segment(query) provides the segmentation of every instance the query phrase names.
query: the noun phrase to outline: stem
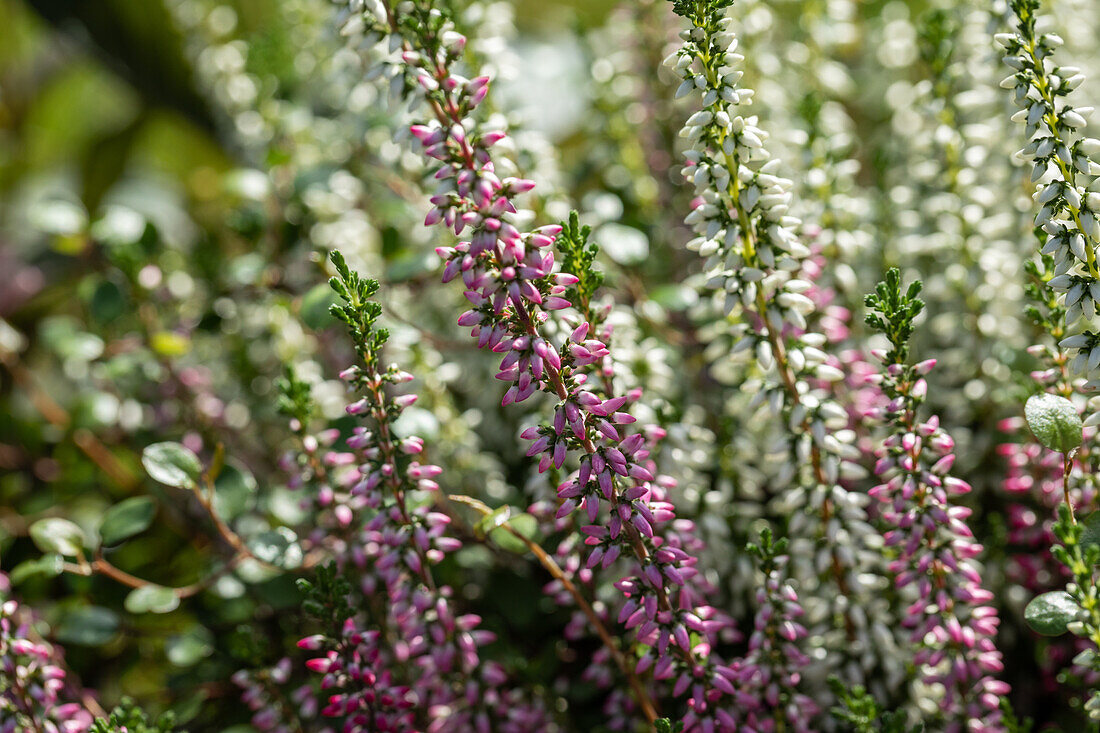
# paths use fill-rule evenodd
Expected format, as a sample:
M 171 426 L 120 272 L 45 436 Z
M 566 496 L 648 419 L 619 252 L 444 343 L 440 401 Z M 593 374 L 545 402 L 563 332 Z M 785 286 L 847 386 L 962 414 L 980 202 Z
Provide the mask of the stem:
M 509 524 L 505 523 L 504 528 L 516 538 L 523 542 L 548 572 L 565 587 L 592 625 L 631 686 L 632 692 L 651 725 L 657 720 L 657 712 L 636 675 L 597 614 L 575 585 L 548 553 L 536 543 L 522 535 Z
M 539 562 L 570 594 L 596 631 L 599 637 L 626 678 L 637 701 L 650 724 L 655 723 L 658 715 L 653 703 L 615 641 L 598 615 L 578 588 L 550 555 L 539 545 L 513 528 L 509 523 L 505 522 L 501 526 L 529 549 Z M 479 500 L 463 495 L 448 495 L 448 499 L 474 508 L 485 515 L 492 514 L 492 509 Z
M 1070 497 L 1069 488 L 1069 478 L 1072 470 L 1073 460 L 1073 452 L 1063 453 L 1063 494 L 1064 502 L 1068 510 L 1071 523 L 1076 524 L 1077 522 L 1075 517 L 1074 508 Z

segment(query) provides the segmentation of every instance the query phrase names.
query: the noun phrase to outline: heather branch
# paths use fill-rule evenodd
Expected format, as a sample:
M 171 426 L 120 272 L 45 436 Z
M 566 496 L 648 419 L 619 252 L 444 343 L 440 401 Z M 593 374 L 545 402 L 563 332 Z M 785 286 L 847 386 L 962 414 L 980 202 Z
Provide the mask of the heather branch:
M 1044 180 L 1033 197 L 1040 208 L 1034 222 L 1046 234 L 1040 253 L 1054 257 L 1054 276 L 1046 283 L 1051 290 L 1064 295 L 1064 328 L 1071 334 L 1060 340 L 1058 345 L 1074 354 L 1069 363 L 1070 371 L 1086 377 L 1089 390 L 1100 386 L 1100 335 L 1095 327 L 1097 299 L 1100 295 L 1100 270 L 1097 266 L 1096 249 L 1100 239 L 1100 194 L 1087 188 L 1100 172 L 1100 165 L 1094 159 L 1100 152 L 1100 140 L 1083 136 L 1082 132 L 1092 107 L 1071 107 L 1068 97 L 1085 79 L 1078 68 L 1058 65 L 1053 56 L 1063 41 L 1055 33 L 1038 33 L 1036 26 L 1039 0 L 1010 0 L 1016 23 L 1015 32 L 998 34 L 996 39 L 1006 50 L 1004 62 L 1014 70 L 1000 85 L 1012 91 L 1019 110 L 1012 119 L 1024 124 L 1027 144 L 1017 155 L 1032 162 L 1032 182 Z
M 879 380 L 890 401 L 879 413 L 890 430 L 875 470 L 884 482 L 869 492 L 883 504 L 882 518 L 887 527 L 886 544 L 898 553 L 889 566 L 899 588 L 916 587 L 916 596 L 901 623 L 912 629 L 911 640 L 919 673 L 926 684 L 943 686 L 942 715 L 953 731 L 977 724 L 984 730 L 1004 730 L 999 698 L 1009 691 L 1008 685 L 994 677 L 1005 669 L 994 641 L 999 624 L 992 593 L 981 584 L 980 568 L 973 560 L 983 551 L 966 522 L 971 510 L 952 503 L 950 498 L 970 492 L 970 485 L 950 473 L 955 460 L 953 439 L 942 429 L 936 416 L 920 421 L 916 414 L 928 391 L 924 377 L 936 363 L 931 360 L 912 365 L 907 358 L 914 321 L 925 305 L 917 296 L 922 286 L 918 280 L 904 290 L 896 267 L 866 300 L 868 326 L 885 334 L 891 349 L 874 353 L 886 366 Z
M 398 34 L 390 47 L 404 49 L 393 68 L 407 95 L 425 98 L 436 122 L 411 128 L 427 156 L 441 163 L 435 177 L 440 182 L 425 224 L 444 224 L 458 235 L 470 229 L 470 240 L 436 250 L 445 259 L 444 282 L 461 278 L 473 308 L 462 315 L 458 324 L 472 328 L 480 346 L 505 355 L 497 378 L 511 383 L 502 404 L 521 403 L 541 389 L 558 400 L 553 423 L 525 431 L 523 437 L 534 442 L 527 455 L 545 454 L 539 468 L 561 467 L 570 453 L 580 453 L 580 469 L 558 489 L 560 518 L 582 508 L 590 521 L 581 530 L 592 550 L 588 561 L 609 566 L 624 549 L 638 561 L 641 572 L 616 584 L 628 599 L 620 618 L 653 648 L 639 661 L 639 672 L 653 666 L 656 678 L 666 679 L 679 674 L 674 690 L 678 695 L 692 688 L 690 724 L 726 714 L 712 704 L 711 685 L 731 693 L 733 688 L 722 668 L 709 659 L 714 634 L 726 624 L 710 607 L 698 605 L 695 561 L 664 526 L 674 517 L 673 508 L 643 462 L 649 456 L 642 433 L 624 436 L 624 429 L 636 419 L 623 410 L 627 397 L 600 397 L 583 387 L 588 377 L 580 370 L 610 354 L 606 345 L 588 333 L 588 322 L 582 322 L 560 346 L 544 337 L 541 325 L 572 304 L 564 295 L 579 278 L 556 270 L 553 253 L 547 250 L 562 228 L 551 226 L 524 233 L 512 222 L 515 197 L 534 188 L 533 181 L 497 177 L 489 149 L 504 137 L 503 132 L 481 130 L 469 116 L 488 93 L 488 78 L 467 79 L 452 72 L 466 42 L 432 3 L 421 0 L 392 8 L 383 2 L 355 22 L 369 24 L 371 34 Z M 691 631 L 704 635 L 705 641 L 692 642 Z M 605 526 L 598 521 L 605 510 L 611 515 Z
M 701 108 L 689 117 L 681 133 L 690 145 L 682 173 L 699 197 L 685 220 L 697 234 L 686 246 L 706 258 L 707 286 L 725 295 L 725 312 L 741 311 L 742 318 L 732 328 L 738 339 L 733 353 L 752 353 L 768 378 L 753 405 L 769 400 L 773 410 L 782 414 L 793 466 L 809 465 L 808 476 L 795 482 L 779 496 L 779 510 L 803 509 L 792 516 L 787 532 L 797 543 L 808 534 L 820 540 L 828 580 L 849 603 L 835 618 L 842 619 L 844 639 L 834 643 L 847 649 L 868 648 L 891 636 L 884 618 L 875 641 L 866 632 L 864 620 L 857 620 L 850 607 L 871 602 L 859 578 L 882 573 L 862 496 L 841 487 L 838 481 L 866 474 L 856 463 L 858 451 L 838 437 L 847 424 L 847 412 L 823 390 L 813 390 L 814 383 L 835 383 L 846 376 L 826 351 L 828 338 L 812 328 L 819 295 L 804 265 L 813 253 L 795 234 L 801 222 L 788 214 L 793 182 L 775 175 L 780 164 L 764 148 L 768 135 L 755 117 L 743 116 L 740 109 L 751 101 L 754 91 L 739 86 L 741 56 L 726 10 L 732 3 L 725 0 L 682 0 L 673 6 L 691 25 L 680 33 L 683 44 L 664 60 L 683 80 L 676 95 L 701 94 Z M 817 573 L 813 559 L 799 556 L 819 552 L 812 546 L 794 553 L 797 573 Z M 891 664 L 889 652 L 878 657 Z

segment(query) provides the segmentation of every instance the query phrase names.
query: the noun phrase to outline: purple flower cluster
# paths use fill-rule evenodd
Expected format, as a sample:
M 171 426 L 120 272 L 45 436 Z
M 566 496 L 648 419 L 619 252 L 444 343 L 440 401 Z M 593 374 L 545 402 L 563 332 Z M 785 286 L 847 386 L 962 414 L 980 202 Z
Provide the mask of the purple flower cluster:
M 0 733 L 84 733 L 92 724 L 92 716 L 77 702 L 62 702 L 62 694 L 66 689 L 66 672 L 60 663 L 57 652 L 50 644 L 34 638 L 26 618 L 21 617 L 25 612 L 14 599 L 3 599 L 8 595 L 9 583 L 7 576 L 0 572 Z
M 392 424 L 415 399 L 415 395 L 387 396 L 384 385 L 405 383 L 413 377 L 393 367 L 381 373 L 372 358 L 364 367 L 351 367 L 340 375 L 366 395 L 347 407 L 348 414 L 370 416 L 374 428 L 356 427 L 347 442 L 350 452 L 324 454 L 322 464 L 343 469 L 326 473 L 332 483 L 319 485 L 316 492 L 337 508 L 332 512 L 340 524 L 357 528 L 336 559 L 342 576 L 359 580 L 352 597 L 361 599 L 362 606 L 331 633 L 302 638 L 299 648 L 321 653 L 306 662 L 308 669 L 323 675 L 321 715 L 344 719 L 344 731 L 403 731 L 423 728 L 430 732 L 554 730 L 543 707 L 504 685 L 508 679 L 501 665 L 479 659 L 478 647 L 493 640 L 493 633 L 480 629 L 478 615 L 457 613 L 450 588 L 436 585 L 429 568 L 462 544 L 446 532 L 451 518 L 425 504 L 413 505 L 411 491 L 436 491 L 440 467 L 418 461 L 424 442 L 417 436 L 396 437 Z
M 462 78 L 450 70 L 466 40 L 454 31 L 440 32 L 428 22 L 409 23 L 411 38 L 401 60 L 425 94 L 437 120 L 411 129 L 426 155 L 439 163 L 435 176 L 439 183 L 425 224 L 441 224 L 468 238 L 454 246 L 436 249 L 446 262 L 443 281 L 459 280 L 472 307 L 459 317 L 459 324 L 471 328 L 479 346 L 503 355 L 497 378 L 509 383 L 502 404 L 520 403 L 542 390 L 557 400 L 551 421 L 523 432 L 541 469 L 563 468 L 569 456 L 579 454 L 579 465 L 558 488 L 559 518 L 580 510 L 588 523 L 581 527 L 588 550 L 587 565 L 608 568 L 621 556 L 632 556 L 637 571 L 615 582 L 625 599 L 617 618 L 650 648 L 639 660 L 639 671 L 674 682 L 674 695 L 690 695 L 686 730 L 715 730 L 716 718 L 734 720 L 718 706 L 724 695 L 733 695 L 733 670 L 712 660 L 710 648 L 730 621 L 704 602 L 694 556 L 662 529 L 675 519 L 675 510 L 647 464 L 649 453 L 645 432 L 629 432 L 635 418 L 624 410 L 627 396 L 599 395 L 589 387 L 585 369 L 610 355 L 606 344 L 592 335 L 588 322 L 580 322 L 559 345 L 543 334 L 542 326 L 570 304 L 565 291 L 579 280 L 572 273 L 554 272 L 555 260 L 550 247 L 562 228 L 551 225 L 523 233 L 513 221 L 515 197 L 534 188 L 533 181 L 498 176 L 489 149 L 505 137 L 504 133 L 482 131 L 466 116 L 486 97 L 488 78 Z
M 737 692 L 738 703 L 744 711 L 744 730 L 765 733 L 788 730 L 797 733 L 810 733 L 810 722 L 819 709 L 812 699 L 798 692 L 802 671 L 809 663 L 809 658 L 799 647 L 799 642 L 809 634 L 799 620 L 804 611 L 787 575 L 788 556 L 784 555 L 765 558 L 765 578 L 757 593 L 758 609 L 746 657 L 734 664 L 741 683 Z
M 300 721 L 316 718 L 318 711 L 317 697 L 309 684 L 301 684 L 287 696 L 282 689 L 291 679 L 294 662 L 290 657 L 284 657 L 269 669 L 259 670 L 240 670 L 233 675 L 232 682 L 242 689 L 241 699 L 254 713 L 251 722 L 254 728 L 265 733 L 293 733 L 300 730 Z
M 994 642 L 999 623 L 991 592 L 982 586 L 979 566 L 974 560 L 982 551 L 966 522 L 971 510 L 953 503 L 953 498 L 970 492 L 970 485 L 950 474 L 955 459 L 952 438 L 941 429 L 936 415 L 920 423 L 915 415 L 929 388 L 924 377 L 936 363 L 932 359 L 915 365 L 890 362 L 881 378 L 885 391 L 893 397 L 879 416 L 892 427 L 874 471 L 883 482 L 869 493 L 882 503 L 881 519 L 891 528 L 885 534 L 886 545 L 897 553 L 890 566 L 899 589 L 908 590 L 910 602 L 902 623 L 912 630 L 910 637 L 923 683 L 943 689 L 942 713 L 946 732 L 1004 730 L 999 697 L 1008 692 L 1008 685 L 994 676 L 1003 671 L 1002 657 Z M 885 362 L 887 354 L 876 351 L 875 355 Z

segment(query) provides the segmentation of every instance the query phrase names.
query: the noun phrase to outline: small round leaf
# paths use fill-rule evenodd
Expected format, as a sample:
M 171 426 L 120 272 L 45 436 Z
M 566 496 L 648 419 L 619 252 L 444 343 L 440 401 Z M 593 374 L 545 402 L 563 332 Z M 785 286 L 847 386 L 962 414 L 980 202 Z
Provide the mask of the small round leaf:
M 330 306 L 337 302 L 337 297 L 328 283 L 322 283 L 314 287 L 303 296 L 300 306 L 300 312 L 302 320 L 308 327 L 314 330 L 320 330 L 336 323 L 329 311 Z
M 1064 591 L 1052 591 L 1036 597 L 1027 606 L 1025 610 L 1025 620 L 1030 628 L 1040 634 L 1050 636 L 1057 636 L 1066 632 L 1068 623 L 1075 619 L 1080 609 L 1072 597 Z
M 213 652 L 213 638 L 211 632 L 203 626 L 197 625 L 182 633 L 168 637 L 166 644 L 166 654 L 169 661 L 177 667 L 191 667 Z
M 1083 428 L 1080 416 L 1071 401 L 1063 397 L 1047 393 L 1030 397 L 1025 406 L 1025 416 L 1028 424 L 1035 437 L 1047 448 L 1063 453 L 1067 453 L 1081 445 Z
M 57 631 L 57 638 L 64 643 L 88 646 L 100 646 L 112 640 L 117 632 L 120 624 L 118 615 L 110 609 L 96 606 L 89 606 L 70 611 L 65 614 Z
M 163 442 L 150 445 L 143 452 L 142 463 L 149 475 L 160 483 L 177 488 L 190 489 L 194 487 L 202 471 L 202 465 L 198 457 L 191 451 L 179 443 Z
M 18 585 L 35 576 L 54 577 L 62 573 L 64 560 L 61 555 L 50 553 L 40 557 L 22 562 L 11 570 L 9 578 L 13 585 Z
M 45 553 L 56 553 L 64 556 L 73 557 L 79 555 L 85 544 L 83 531 L 71 521 L 59 518 L 47 518 L 35 522 L 29 529 L 30 536 L 38 548 Z
M 146 613 L 167 613 L 176 609 L 179 605 L 179 599 L 173 589 L 156 585 L 147 585 L 133 590 L 129 593 L 124 602 L 124 607 L 131 613 L 137 614 Z
M 288 528 L 278 527 L 274 529 L 261 532 L 248 540 L 248 546 L 254 556 L 260 561 L 283 568 L 290 568 L 297 567 L 302 561 L 302 552 L 295 533 Z
M 157 509 L 155 500 L 151 497 L 140 496 L 126 499 L 108 509 L 99 528 L 102 544 L 106 546 L 112 546 L 144 531 L 151 525 Z
M 255 504 L 257 487 L 257 482 L 251 473 L 244 467 L 231 460 L 225 464 L 215 480 L 214 508 L 218 515 L 227 520 L 233 519 L 249 509 Z

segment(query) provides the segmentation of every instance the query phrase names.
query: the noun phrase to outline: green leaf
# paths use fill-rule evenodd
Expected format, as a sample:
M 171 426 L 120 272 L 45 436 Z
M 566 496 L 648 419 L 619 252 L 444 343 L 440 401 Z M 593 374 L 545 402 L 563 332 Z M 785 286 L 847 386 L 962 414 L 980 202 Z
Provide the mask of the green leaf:
M 121 288 L 114 282 L 106 280 L 97 284 L 91 297 L 90 306 L 91 315 L 97 322 L 105 324 L 113 321 L 123 315 L 126 309 L 126 299 Z
M 19 585 L 30 578 L 39 575 L 47 577 L 56 577 L 62 573 L 64 560 L 61 555 L 50 553 L 34 559 L 25 561 L 16 566 L 10 573 L 10 580 L 13 585 Z
M 30 536 L 39 549 L 47 553 L 57 553 L 61 555 L 72 557 L 79 555 L 84 546 L 84 533 L 74 522 L 59 518 L 47 518 L 35 522 L 29 529 Z
M 300 564 L 302 557 L 301 549 L 297 542 L 297 537 L 293 531 L 284 527 L 274 529 L 261 532 L 248 540 L 248 546 L 256 558 L 264 562 L 280 567 L 295 567 Z
M 154 498 L 146 496 L 140 496 L 126 499 L 107 510 L 100 525 L 99 532 L 103 546 L 110 546 L 115 545 L 146 530 L 151 524 L 158 508 Z
M 1028 425 L 1035 436 L 1045 447 L 1059 452 L 1067 453 L 1082 444 L 1082 420 L 1072 402 L 1066 398 L 1047 393 L 1030 397 L 1025 406 L 1025 415 Z
M 197 625 L 185 632 L 169 637 L 166 643 L 166 654 L 169 661 L 174 665 L 180 667 L 191 667 L 213 652 L 213 637 L 210 631 L 203 626 Z
M 507 522 L 511 515 L 511 507 L 507 506 L 502 506 L 488 514 L 483 515 L 474 526 L 475 535 L 479 538 L 483 538 L 490 532 Z
M 303 322 L 310 328 L 314 330 L 319 330 L 335 324 L 329 308 L 337 302 L 337 297 L 328 283 L 321 283 L 308 291 L 302 298 L 300 306 L 300 314 Z
M 1093 512 L 1086 517 L 1082 522 L 1082 531 L 1079 543 L 1084 549 L 1092 545 L 1100 545 L 1100 512 Z
M 118 615 L 110 609 L 96 606 L 89 606 L 70 611 L 65 614 L 56 633 L 58 639 L 64 643 L 88 646 L 99 646 L 107 643 L 114 638 L 118 630 L 120 622 Z
M 202 465 L 198 457 L 190 450 L 178 443 L 170 442 L 162 442 L 145 447 L 142 458 L 142 464 L 151 477 L 159 482 L 176 488 L 193 489 L 202 471 Z
M 1080 610 L 1078 605 L 1070 595 L 1064 591 L 1052 591 L 1036 597 L 1027 606 L 1025 610 L 1025 620 L 1030 628 L 1040 634 L 1050 636 L 1057 636 L 1066 632 L 1068 624 L 1076 618 Z
M 514 535 L 504 526 L 499 526 L 489 531 L 489 538 L 502 549 L 517 554 L 524 554 L 528 552 L 528 548 L 526 544 Z M 507 519 L 504 523 L 524 537 L 533 541 L 537 535 L 538 523 L 534 516 L 526 513 L 521 513 Z
M 256 480 L 248 470 L 234 461 L 229 461 L 224 465 L 215 482 L 214 508 L 218 515 L 227 520 L 233 519 L 249 509 L 254 505 L 257 488 Z
M 176 609 L 179 605 L 180 600 L 173 589 L 156 585 L 148 585 L 135 589 L 129 593 L 124 602 L 125 609 L 133 614 L 150 613 L 167 613 Z

